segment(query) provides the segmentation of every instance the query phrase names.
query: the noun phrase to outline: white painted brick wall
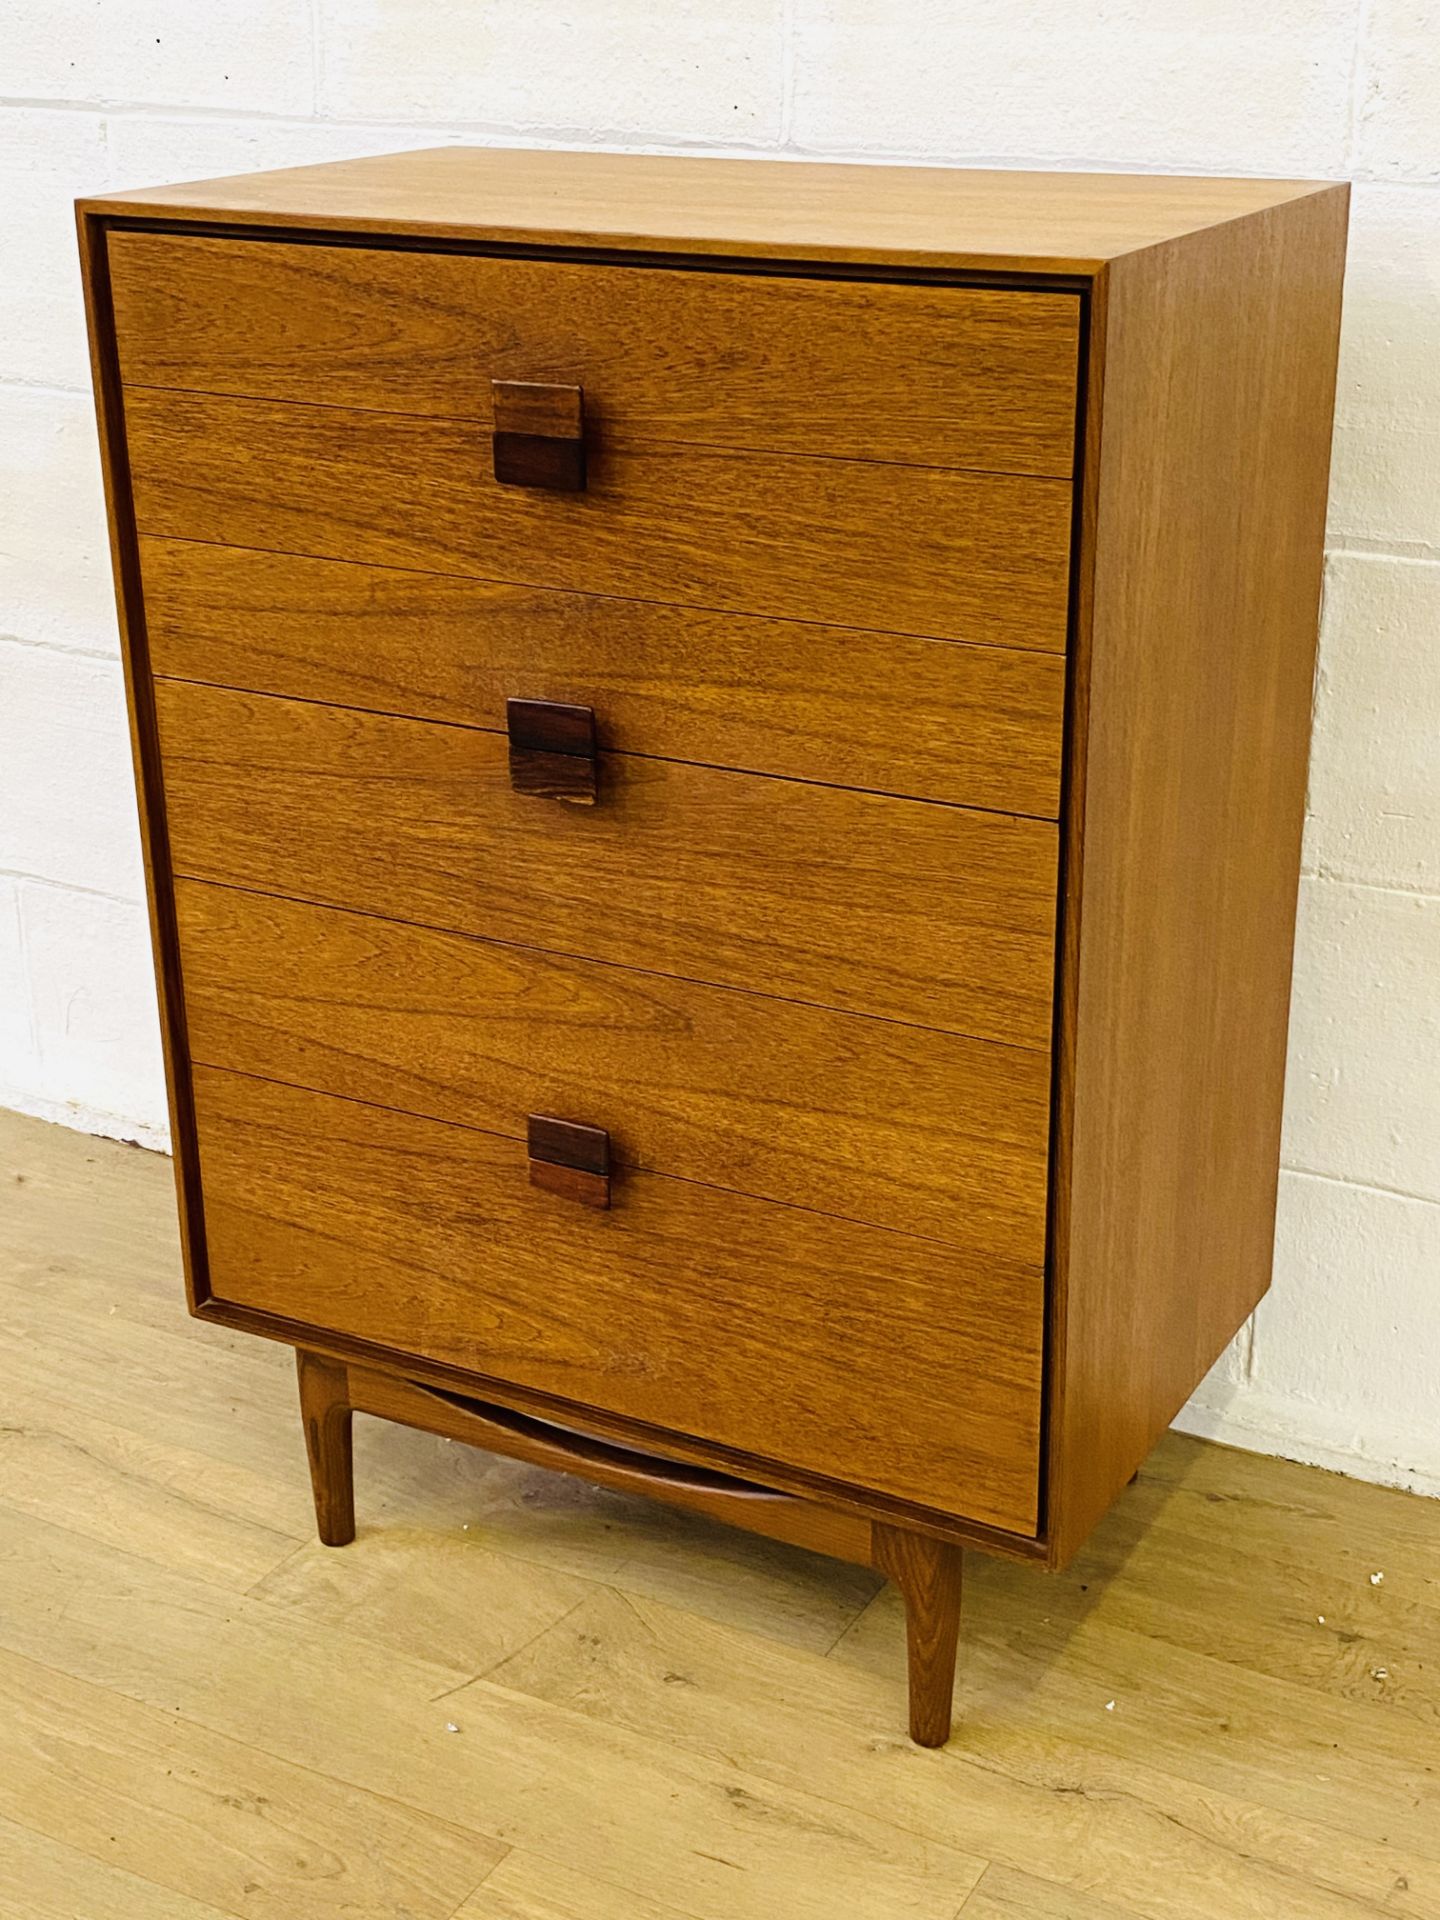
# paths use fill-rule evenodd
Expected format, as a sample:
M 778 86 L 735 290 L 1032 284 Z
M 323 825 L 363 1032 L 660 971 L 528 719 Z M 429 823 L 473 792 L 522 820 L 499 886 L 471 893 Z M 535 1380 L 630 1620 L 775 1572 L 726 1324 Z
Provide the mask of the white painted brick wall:
M 91 1130 L 112 1131 L 96 1124 L 99 1117 L 131 1113 L 132 1125 L 125 1130 L 148 1144 L 159 1144 L 164 1135 L 164 1095 L 158 1020 L 154 1000 L 145 908 L 137 902 L 30 881 L 18 885 L 23 958 L 28 979 L 39 1067 L 39 1112 Z
M 1305 850 L 1306 867 L 1324 878 L 1406 888 L 1440 896 L 1440 788 L 1436 768 L 1440 739 L 1440 569 L 1433 562 L 1345 552 L 1332 555 L 1327 567 Z
M 1326 175 L 1343 171 L 1347 157 L 1357 10 L 1355 0 L 1207 0 L 1130 0 L 1097 8 L 1068 0 L 896 0 L 795 0 L 799 38 L 793 131 L 802 144 L 826 152 L 1082 165 Z
M 5 271 L 0 278 L 0 366 L 5 378 L 82 387 L 89 374 L 83 310 L 76 303 L 73 249 L 65 250 L 62 239 L 73 222 L 73 201 L 108 179 L 105 125 L 100 117 L 84 112 L 19 111 L 0 114 L 0 205 L 4 210 Z
M 86 652 L 115 652 L 118 645 L 94 411 L 88 393 L 7 383 L 0 377 L 0 635 Z M 0 238 L 0 279 L 20 269 L 4 255 L 4 241 Z
M 6 98 L 52 103 L 73 101 L 104 106 L 171 105 L 243 112 L 307 114 L 314 108 L 314 44 L 310 6 L 291 0 L 6 0 L 0 86 Z
M 1440 1202 L 1440 1133 L 1436 1105 L 1440 1092 L 1440 994 L 1436 990 L 1436 959 L 1440 952 L 1440 898 L 1306 878 L 1301 887 L 1298 933 L 1302 961 L 1293 993 L 1284 1150 L 1286 1165 Z
M 364 119 L 465 121 L 498 131 L 562 139 L 773 143 L 780 135 L 782 0 L 735 0 L 657 8 L 654 0 L 591 0 L 586 6 L 548 7 L 528 0 L 388 0 L 319 0 L 319 98 L 324 114 Z
M 1341 369 L 1316 735 L 1300 921 L 1275 1288 L 1186 1412 L 1187 1426 L 1440 1493 L 1440 433 L 1440 0 L 1122 0 L 1084 9 L 1062 0 L 671 0 L 583 0 L 564 9 L 503 0 L 8 0 L 0 42 L 0 774 L 0 1102 L 143 1139 L 163 1139 L 164 1111 L 69 204 L 77 192 L 468 139 L 1032 165 L 1309 174 L 1356 179 Z
M 0 816 L 0 870 L 129 900 L 141 898 L 143 881 L 134 808 L 124 804 L 130 773 L 122 678 L 118 659 L 95 659 L 10 640 L 0 640 L 0 710 L 6 717 L 6 804 Z
M 1435 184 L 1382 187 L 1359 183 L 1354 194 L 1337 405 L 1330 530 L 1332 546 L 1408 551 L 1433 561 L 1440 552 L 1440 266 L 1440 193 Z M 1440 128 L 1440 89 L 1436 92 L 1435 118 Z

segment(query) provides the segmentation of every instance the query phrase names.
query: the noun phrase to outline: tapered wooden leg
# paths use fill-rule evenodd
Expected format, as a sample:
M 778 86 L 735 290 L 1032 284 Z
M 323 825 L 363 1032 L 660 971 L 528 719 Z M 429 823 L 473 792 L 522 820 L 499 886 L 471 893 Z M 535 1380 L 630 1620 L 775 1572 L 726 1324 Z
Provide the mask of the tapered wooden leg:
M 950 1737 L 962 1585 L 962 1555 L 960 1547 L 919 1533 L 875 1522 L 873 1530 L 874 1565 L 896 1584 L 905 1601 L 909 1681 L 909 1729 L 912 1740 L 925 1747 L 942 1747 Z
M 355 1537 L 352 1447 L 352 1412 L 348 1395 L 347 1369 L 342 1365 L 301 1348 L 296 1350 L 300 1403 L 320 1540 L 331 1547 L 349 1544 Z

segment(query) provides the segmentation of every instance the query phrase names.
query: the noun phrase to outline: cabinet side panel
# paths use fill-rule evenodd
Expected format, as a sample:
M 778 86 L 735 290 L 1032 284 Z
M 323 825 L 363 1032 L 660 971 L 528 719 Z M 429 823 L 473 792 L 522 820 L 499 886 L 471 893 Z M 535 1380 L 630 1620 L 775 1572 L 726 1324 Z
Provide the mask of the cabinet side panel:
M 104 222 L 81 207 L 76 214 L 112 565 L 114 579 L 158 999 L 187 1297 L 193 1311 L 207 1298 L 199 1179 L 164 803 L 134 521 Z
M 1307 763 L 1348 189 L 1338 187 L 1110 264 L 1097 314 L 1103 385 L 1077 688 L 1089 687 L 1076 727 L 1072 866 L 1067 893 L 1066 1053 L 1073 1069 L 1055 1253 L 1058 1306 L 1052 1384 L 1051 1553 L 1066 1563 L 1269 1286 L 1294 926 Z

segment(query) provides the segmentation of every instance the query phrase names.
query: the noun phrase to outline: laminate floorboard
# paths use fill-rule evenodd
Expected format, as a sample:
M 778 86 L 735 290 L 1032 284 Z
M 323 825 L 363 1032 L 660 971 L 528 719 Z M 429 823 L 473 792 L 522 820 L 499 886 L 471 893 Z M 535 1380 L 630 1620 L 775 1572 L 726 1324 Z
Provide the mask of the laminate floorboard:
M 358 1541 L 341 1552 L 315 1545 L 289 1351 L 190 1321 L 183 1310 L 169 1164 L 158 1155 L 0 1114 L 0 1920 L 822 1920 L 1322 1920 L 1440 1913 L 1440 1504 L 1172 1434 L 1064 1577 L 971 1556 L 953 1742 L 934 1754 L 904 1740 L 901 1609 L 873 1575 L 380 1422 L 357 1422 Z

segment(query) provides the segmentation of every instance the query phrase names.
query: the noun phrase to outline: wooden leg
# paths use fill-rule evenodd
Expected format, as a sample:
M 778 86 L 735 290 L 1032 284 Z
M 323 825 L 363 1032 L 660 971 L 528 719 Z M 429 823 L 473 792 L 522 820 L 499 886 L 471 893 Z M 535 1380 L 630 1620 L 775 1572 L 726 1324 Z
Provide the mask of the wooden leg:
M 296 1351 L 300 1403 L 320 1540 L 331 1547 L 349 1544 L 355 1537 L 352 1448 L 352 1410 L 349 1401 L 347 1371 L 343 1365 L 298 1347 Z
M 950 1735 L 962 1585 L 962 1555 L 960 1547 L 919 1533 L 877 1522 L 873 1528 L 873 1564 L 897 1585 L 905 1601 L 909 1679 L 909 1729 L 912 1740 L 925 1747 L 943 1747 Z

